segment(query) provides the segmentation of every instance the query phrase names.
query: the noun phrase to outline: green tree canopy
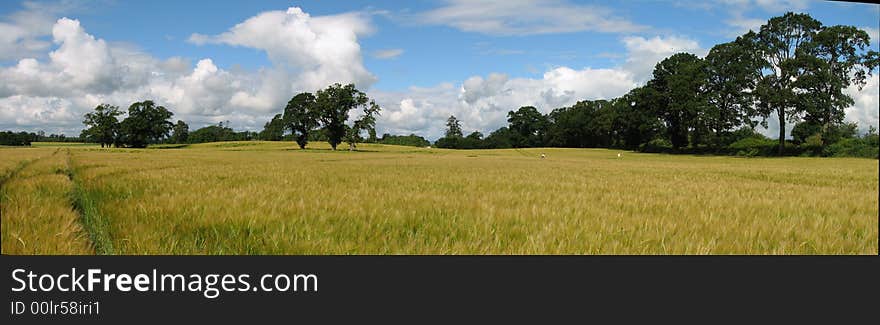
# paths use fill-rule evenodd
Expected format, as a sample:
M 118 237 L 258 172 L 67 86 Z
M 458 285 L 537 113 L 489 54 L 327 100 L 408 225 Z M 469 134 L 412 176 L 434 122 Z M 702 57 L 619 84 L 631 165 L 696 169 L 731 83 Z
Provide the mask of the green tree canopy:
M 120 126 L 123 142 L 131 147 L 140 148 L 145 148 L 148 144 L 158 142 L 165 137 L 167 137 L 174 124 L 168 120 L 174 115 L 164 107 L 155 105 L 150 99 L 142 102 L 136 102 L 129 106 L 128 112 L 128 116 L 121 122 Z
M 122 114 L 118 107 L 107 104 L 101 104 L 96 107 L 94 111 L 89 113 L 85 114 L 83 122 L 88 128 L 82 133 L 87 137 L 93 141 L 100 143 L 102 147 L 118 143 L 119 130 L 120 126 L 117 117 Z

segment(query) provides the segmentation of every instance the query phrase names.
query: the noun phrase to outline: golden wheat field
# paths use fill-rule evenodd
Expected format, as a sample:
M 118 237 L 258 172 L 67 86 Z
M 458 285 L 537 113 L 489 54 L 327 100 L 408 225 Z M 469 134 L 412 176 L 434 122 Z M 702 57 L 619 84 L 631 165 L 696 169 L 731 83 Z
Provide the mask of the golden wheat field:
M 356 152 L 328 150 L 328 144 L 311 143 L 313 149 L 299 150 L 293 142 L 252 142 L 200 144 L 168 149 L 107 149 L 86 145 L 35 144 L 34 148 L 0 148 L 2 254 L 878 254 L 878 162 L 871 159 L 815 158 L 747 158 L 644 154 L 602 149 L 449 150 L 363 144 Z

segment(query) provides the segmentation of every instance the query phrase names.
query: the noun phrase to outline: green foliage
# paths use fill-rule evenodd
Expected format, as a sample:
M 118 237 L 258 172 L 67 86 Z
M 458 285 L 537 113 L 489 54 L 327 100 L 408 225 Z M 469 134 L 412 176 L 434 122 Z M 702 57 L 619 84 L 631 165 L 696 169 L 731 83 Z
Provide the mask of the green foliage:
M 880 137 L 872 126 L 868 133 L 860 137 L 845 138 L 824 148 L 822 155 L 830 157 L 847 157 L 880 158 Z
M 533 106 L 524 106 L 515 111 L 510 111 L 507 119 L 511 133 L 511 139 L 514 147 L 538 147 L 543 145 L 543 139 L 547 123 L 547 118 L 543 115 Z
M 288 103 L 284 110 L 283 117 L 285 128 L 290 129 L 297 143 L 301 149 L 305 149 L 307 144 L 310 139 L 310 133 L 319 126 L 320 111 L 318 109 L 315 96 L 307 92 L 296 94 Z
M 654 113 L 666 123 L 666 130 L 673 148 L 679 148 L 686 147 L 690 138 L 693 145 L 700 144 L 708 128 L 704 115 L 708 105 L 702 90 L 706 88 L 707 74 L 704 61 L 692 54 L 686 53 L 678 53 L 658 63 L 653 71 L 653 78 L 647 85 L 656 91 L 658 96 L 654 108 Z M 689 137 L 690 133 L 694 133 L 693 137 Z
M 348 140 L 356 141 L 357 133 L 365 127 L 369 126 L 369 121 L 362 121 L 360 125 L 356 125 L 353 129 L 357 132 L 353 134 L 347 132 L 347 127 L 345 123 L 348 119 L 350 111 L 358 107 L 364 107 L 365 115 L 371 115 L 366 112 L 378 112 L 378 106 L 369 99 L 366 94 L 356 89 L 353 84 L 342 85 L 337 83 L 317 92 L 316 101 L 316 106 L 319 112 L 318 116 L 322 124 L 329 142 L 333 150 L 348 136 Z
M 545 144 L 549 146 L 562 147 L 577 147 L 581 148 L 594 147 L 609 147 L 612 143 L 612 130 L 616 115 L 611 103 L 605 100 L 598 100 L 594 101 L 581 101 L 570 107 L 559 108 L 552 111 L 546 118 Z
M 659 153 L 672 152 L 674 149 L 672 143 L 668 140 L 664 138 L 655 138 L 639 147 L 640 151 L 644 152 L 653 153 Z
M 170 137 L 169 142 L 179 144 L 187 143 L 189 135 L 189 127 L 183 120 L 178 120 L 174 127 L 173 127 L 171 139 Z
M 483 140 L 485 148 L 498 149 L 513 148 L 513 143 L 512 136 L 510 130 L 506 127 L 502 127 L 492 132 Z
M 714 130 L 717 136 L 744 125 L 754 126 L 750 118 L 757 115 L 754 106 L 755 101 L 754 90 L 761 73 L 761 63 L 759 58 L 754 55 L 756 51 L 753 42 L 749 41 L 753 34 L 748 34 L 737 38 L 735 41 L 717 45 L 712 48 L 705 59 L 707 72 L 706 97 L 708 104 L 705 113 L 709 117 L 708 124 L 709 128 Z
M 461 128 L 460 121 L 453 115 L 448 118 L 446 123 L 447 129 L 445 135 L 446 138 L 459 138 L 463 136 L 463 133 Z
M 131 147 L 139 148 L 143 148 L 152 143 L 156 143 L 167 137 L 174 124 L 168 121 L 173 114 L 164 107 L 155 105 L 153 101 L 148 100 L 134 103 L 128 108 L 128 116 L 120 124 L 121 142 Z
M 32 141 L 35 141 L 36 137 L 36 134 L 24 132 L 20 132 L 16 133 L 11 131 L 4 131 L 0 133 L 0 145 L 11 146 L 30 146 Z
M 420 136 L 414 134 L 406 135 L 396 135 L 384 134 L 377 142 L 382 144 L 424 147 L 430 146 L 430 142 L 424 138 Z
M 369 105 L 363 105 L 363 114 L 357 119 L 353 123 L 350 127 L 346 125 L 346 136 L 345 140 L 349 145 L 351 150 L 356 149 L 356 143 L 365 141 L 361 136 L 361 133 L 366 130 L 370 136 L 371 141 L 375 142 L 375 127 L 376 117 L 382 109 L 374 101 L 370 100 Z
M 93 112 L 85 114 L 83 122 L 87 127 L 81 135 L 95 142 L 100 143 L 102 147 L 114 144 L 118 144 L 121 136 L 120 124 L 117 117 L 122 114 L 118 107 L 107 104 L 99 104 Z
M 749 137 L 737 141 L 731 144 L 727 147 L 730 151 L 735 153 L 739 156 L 743 156 L 772 155 L 777 144 L 775 140 L 768 139 L 765 137 Z
M 284 123 L 282 118 L 282 114 L 276 114 L 273 118 L 264 125 L 264 129 L 258 134 L 258 139 L 262 140 L 273 141 L 278 141 L 282 140 L 283 135 L 284 131 Z
M 188 143 L 200 143 L 226 141 L 245 141 L 257 139 L 258 134 L 249 131 L 235 132 L 232 128 L 228 127 L 228 122 L 225 124 L 221 122 L 216 125 L 212 125 L 201 128 L 189 133 Z

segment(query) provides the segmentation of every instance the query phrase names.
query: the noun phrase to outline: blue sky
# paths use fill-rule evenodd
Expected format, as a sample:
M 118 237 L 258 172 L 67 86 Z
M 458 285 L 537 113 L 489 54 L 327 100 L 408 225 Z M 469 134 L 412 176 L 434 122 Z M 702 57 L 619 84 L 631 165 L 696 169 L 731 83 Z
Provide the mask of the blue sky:
M 714 2 L 671 1 L 505 1 L 499 2 L 409 1 L 63 1 L 0 2 L 0 33 L 8 36 L 1 38 L 0 67 L 8 77 L 0 87 L 0 129 L 43 129 L 78 134 L 80 116 L 98 101 L 110 101 L 122 107 L 145 96 L 160 101 L 196 127 L 228 119 L 239 129 L 259 129 L 295 91 L 312 90 L 322 82 L 356 82 L 386 109 L 379 122 L 380 132 L 421 134 L 435 138 L 442 130 L 442 116 L 462 115 L 466 129 L 489 131 L 503 124 L 505 112 L 530 103 L 546 112 L 577 100 L 618 96 L 644 80 L 655 62 L 679 50 L 702 55 L 710 48 L 787 11 L 806 12 L 827 25 L 844 24 L 865 28 L 875 39 L 880 25 L 880 5 L 796 0 L 734 0 Z M 324 17 L 346 17 L 323 28 L 318 22 L 309 26 L 315 30 L 352 31 L 354 39 L 346 38 L 340 50 L 320 45 L 317 52 L 300 53 L 311 44 L 279 44 L 259 41 L 265 35 L 299 31 L 292 25 L 270 25 L 267 17 L 254 20 L 255 30 L 225 36 L 237 25 L 268 11 L 290 16 L 289 7 L 299 7 L 311 22 Z M 22 86 L 29 82 L 59 81 L 65 70 L 63 62 L 78 62 L 75 55 L 107 58 L 92 65 L 97 69 L 112 64 L 115 69 L 95 72 L 107 77 L 69 82 L 80 87 L 52 87 Z M 870 109 L 857 108 L 854 119 L 865 125 L 877 125 L 876 105 Z M 873 93 L 869 90 L 861 102 L 867 105 L 877 104 L 876 80 Z M 138 72 L 143 75 L 121 83 L 119 74 Z M 346 60 L 330 62 L 321 57 L 331 52 Z M 226 99 L 208 94 L 211 90 L 229 93 Z M 43 74 L 21 75 L 29 66 Z M 66 42 L 57 38 L 69 29 L 72 35 Z M 78 24 L 58 24 L 63 16 Z M 113 85 L 100 85 L 108 80 L 117 80 Z M 64 61 L 62 52 L 74 59 Z M 600 78 L 618 78 L 606 83 Z M 84 46 L 73 46 L 84 39 Z

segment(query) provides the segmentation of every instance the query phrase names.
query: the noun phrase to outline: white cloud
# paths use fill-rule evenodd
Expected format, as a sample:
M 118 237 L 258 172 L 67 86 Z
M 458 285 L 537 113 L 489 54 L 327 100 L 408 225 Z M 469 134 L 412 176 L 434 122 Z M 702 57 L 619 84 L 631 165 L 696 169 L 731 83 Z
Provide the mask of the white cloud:
M 701 48 L 697 41 L 684 37 L 675 36 L 665 37 L 656 36 L 650 39 L 642 37 L 625 37 L 623 41 L 628 53 L 627 56 L 625 69 L 633 73 L 638 81 L 643 82 L 651 78 L 654 66 L 660 61 L 676 53 L 683 52 L 691 53 L 701 57 L 705 56 L 707 50 Z
M 373 57 L 380 59 L 392 59 L 397 57 L 403 54 L 404 53 L 404 49 L 385 49 L 383 50 L 379 50 L 375 51 L 372 53 Z
M 860 92 L 856 86 L 852 86 L 847 89 L 847 93 L 854 99 L 855 105 L 845 109 L 845 120 L 849 122 L 857 122 L 860 132 L 866 132 L 869 126 L 873 126 L 880 129 L 880 108 L 880 97 L 880 78 L 875 74 L 868 79 L 866 84 Z
M 536 1 L 518 0 L 485 0 L 481 1 L 463 0 L 448 0 L 444 6 L 417 15 L 417 20 L 422 23 L 448 25 L 463 31 L 497 35 L 521 35 L 559 33 L 586 31 L 618 33 L 634 32 L 646 28 L 628 20 L 614 16 L 610 10 L 602 7 L 574 4 L 561 0 L 540 0 Z
M 296 6 L 285 11 L 267 11 L 250 18 L 236 25 L 226 32 L 213 36 L 194 34 L 190 37 L 190 41 L 195 44 L 216 43 L 254 48 L 265 51 L 270 59 L 276 67 L 290 69 L 300 75 L 294 88 L 315 90 L 336 82 L 343 83 L 353 82 L 361 88 L 368 88 L 376 79 L 363 65 L 358 37 L 371 33 L 372 29 L 367 16 L 357 13 L 350 13 L 328 16 L 312 17 Z
M 12 65 L 0 68 L 0 129 L 22 129 L 55 131 L 75 135 L 82 127 L 82 115 L 101 103 L 117 104 L 125 110 L 131 102 L 152 99 L 173 111 L 176 119 L 183 119 L 195 127 L 230 119 L 236 128 L 259 129 L 295 92 L 316 90 L 335 82 L 345 83 L 354 82 L 361 89 L 367 89 L 375 79 L 364 67 L 357 38 L 372 29 L 365 17 L 357 14 L 311 17 L 297 8 L 262 13 L 235 26 L 227 32 L 216 36 L 193 36 L 194 41 L 212 42 L 257 48 L 265 51 L 274 65 L 254 71 L 228 71 L 220 68 L 209 58 L 200 59 L 193 68 L 188 59 L 177 57 L 160 60 L 130 46 L 109 43 L 86 32 L 78 20 L 63 18 L 48 27 L 55 48 L 42 58 L 35 57 L 23 58 Z
M 42 38 L 50 34 L 54 22 L 53 15 L 59 8 L 26 1 L 23 9 L 5 16 L 0 21 L 0 60 L 15 60 L 35 56 L 42 53 L 51 46 L 51 43 Z

